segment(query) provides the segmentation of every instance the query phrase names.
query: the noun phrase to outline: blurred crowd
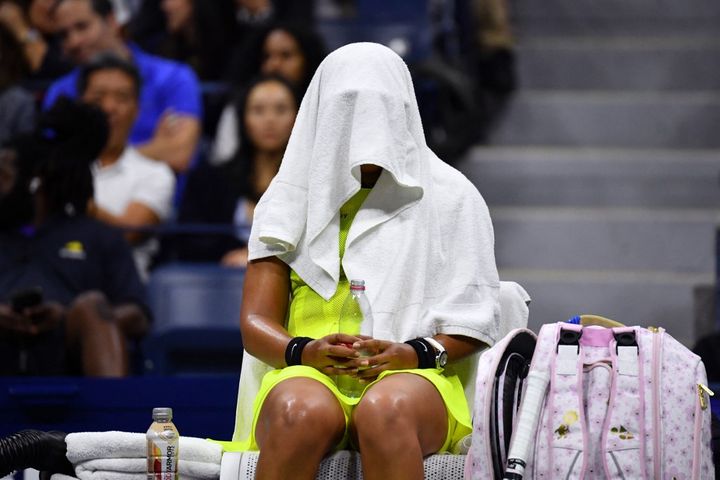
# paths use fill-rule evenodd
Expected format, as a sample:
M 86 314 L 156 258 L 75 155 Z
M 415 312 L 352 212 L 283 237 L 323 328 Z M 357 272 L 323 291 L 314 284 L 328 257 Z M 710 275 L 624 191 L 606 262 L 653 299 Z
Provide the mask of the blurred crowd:
M 49 360 L 55 353 L 22 356 L 24 336 L 55 332 L 67 341 L 68 351 L 76 351 L 74 366 L 86 373 L 99 373 L 92 366 L 110 366 L 98 374 L 120 374 L 126 371 L 125 354 L 114 349 L 119 339 L 141 337 L 150 316 L 142 298 L 142 286 L 154 266 L 169 261 L 217 262 L 236 268 L 247 264 L 246 245 L 256 203 L 278 171 L 304 92 L 328 49 L 318 24 L 327 20 L 347 19 L 383 5 L 371 0 L 271 0 L 0 0 L 0 250 L 0 342 L 10 330 L 13 349 L 7 349 L 11 370 L 32 371 L 27 358 L 46 358 L 41 364 L 64 365 Z M 514 88 L 512 41 L 504 0 L 418 0 L 402 6 L 415 17 L 428 18 L 418 28 L 430 27 L 431 47 L 423 60 L 409 65 L 419 84 L 418 95 L 429 144 L 450 162 L 481 137 L 493 114 Z M 105 319 L 113 317 L 120 330 L 107 332 Z M 109 228 L 118 227 L 126 242 L 116 242 Z M 115 360 L 97 363 L 101 353 Z M 469 87 L 453 80 L 460 75 Z
M 106 147 L 92 166 L 95 193 L 88 214 L 106 223 L 125 228 L 143 277 L 155 260 L 222 261 L 225 265 L 244 266 L 246 256 L 243 247 L 255 204 L 278 169 L 301 100 L 313 74 L 327 52 L 324 40 L 316 29 L 318 17 L 349 16 L 359 7 L 348 0 L 0 0 L 0 143 L 34 128 L 38 112 L 49 108 L 63 95 L 98 106 L 109 119 L 110 133 Z M 461 68 L 485 96 L 502 99 L 514 88 L 512 44 L 505 4 L 497 0 L 433 1 L 408 2 L 406 9 L 424 9 L 437 28 L 433 36 L 433 53 L 447 65 Z M 456 135 L 455 145 L 429 140 L 449 160 L 481 138 L 484 125 L 492 102 L 454 102 L 441 87 L 423 102 L 426 111 L 447 123 L 437 126 L 425 117 L 429 137 Z M 149 228 L 171 220 L 175 223 L 234 225 L 238 227 L 211 236 L 175 228 L 176 235 L 165 235 L 163 244 L 147 234 Z M 417 76 L 432 74 L 433 69 L 416 68 Z

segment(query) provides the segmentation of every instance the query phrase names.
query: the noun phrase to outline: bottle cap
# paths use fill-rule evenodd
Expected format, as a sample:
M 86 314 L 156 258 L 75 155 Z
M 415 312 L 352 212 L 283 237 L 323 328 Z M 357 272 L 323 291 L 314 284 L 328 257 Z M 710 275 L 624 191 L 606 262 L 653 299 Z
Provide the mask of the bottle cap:
M 365 281 L 363 280 L 351 280 L 350 284 L 350 288 L 353 290 L 365 290 Z
M 154 420 L 159 421 L 171 421 L 173 416 L 172 408 L 166 407 L 157 407 L 153 409 L 152 416 Z

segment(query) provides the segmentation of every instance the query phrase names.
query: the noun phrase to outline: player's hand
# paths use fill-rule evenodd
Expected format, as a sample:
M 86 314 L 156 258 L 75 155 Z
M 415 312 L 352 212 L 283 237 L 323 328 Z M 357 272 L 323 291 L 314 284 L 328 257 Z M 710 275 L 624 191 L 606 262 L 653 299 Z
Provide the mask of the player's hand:
M 357 360 L 360 354 L 352 347 L 355 343 L 361 341 L 361 337 L 339 333 L 335 333 L 312 341 L 305 346 L 302 355 L 302 364 L 314 367 L 329 376 L 342 375 L 354 375 L 357 371 L 358 367 Z
M 412 369 L 418 367 L 418 360 L 417 355 L 413 347 L 407 344 L 375 339 L 365 339 L 360 341 L 352 346 L 364 355 L 358 362 L 359 369 L 356 375 L 360 380 L 369 382 L 375 380 L 382 371 L 393 370 Z

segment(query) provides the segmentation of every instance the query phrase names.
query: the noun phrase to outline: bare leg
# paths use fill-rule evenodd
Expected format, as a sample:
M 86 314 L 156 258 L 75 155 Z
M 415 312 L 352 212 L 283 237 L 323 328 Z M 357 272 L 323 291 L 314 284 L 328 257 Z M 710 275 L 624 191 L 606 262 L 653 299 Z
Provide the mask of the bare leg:
M 356 439 L 361 455 L 364 478 L 368 480 L 393 479 L 398 480 L 406 479 L 420 480 L 424 478 L 423 457 L 436 452 L 442 447 L 448 432 L 447 411 L 441 396 L 434 386 L 424 378 L 414 374 L 395 374 L 384 379 L 371 387 L 353 412 L 351 427 L 351 433 Z
M 258 419 L 255 434 L 260 450 L 255 479 L 261 480 L 280 479 L 315 479 L 322 458 L 342 439 L 345 429 L 345 419 L 342 409 L 334 395 L 323 384 L 308 378 L 290 378 L 280 383 L 272 389 L 265 400 Z
M 67 312 L 66 319 L 66 336 L 69 351 L 79 349 L 82 362 L 83 373 L 88 376 L 107 377 L 122 377 L 128 375 L 128 362 L 125 338 L 114 319 L 112 309 L 104 295 L 98 292 L 87 292 L 77 297 Z

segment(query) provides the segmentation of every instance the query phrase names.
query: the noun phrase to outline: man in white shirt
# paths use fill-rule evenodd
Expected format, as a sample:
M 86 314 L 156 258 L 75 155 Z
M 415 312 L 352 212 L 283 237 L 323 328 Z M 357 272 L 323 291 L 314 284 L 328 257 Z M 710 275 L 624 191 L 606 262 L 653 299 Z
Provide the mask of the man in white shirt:
M 151 259 L 158 249 L 158 242 L 137 229 L 153 226 L 167 219 L 171 213 L 176 179 L 167 164 L 145 157 L 127 142 L 139 108 L 140 77 L 137 69 L 132 63 L 112 54 L 101 54 L 83 68 L 78 79 L 78 90 L 84 102 L 96 105 L 106 113 L 110 129 L 108 142 L 93 166 L 94 188 L 94 203 L 87 213 L 106 223 L 127 229 L 126 238 L 134 247 L 135 260 L 141 275 L 146 276 Z

